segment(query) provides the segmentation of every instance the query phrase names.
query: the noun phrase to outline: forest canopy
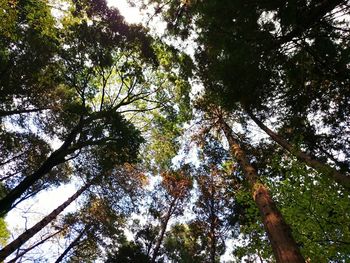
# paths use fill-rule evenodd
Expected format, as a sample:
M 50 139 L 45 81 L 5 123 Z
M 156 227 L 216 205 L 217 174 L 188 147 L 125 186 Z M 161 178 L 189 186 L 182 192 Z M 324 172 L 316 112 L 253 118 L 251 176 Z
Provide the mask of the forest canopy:
M 152 263 L 171 262 L 282 262 L 350 262 L 350 2 L 337 0 L 311 1 L 302 0 L 278 1 L 127 0 L 129 4 L 140 9 L 144 23 L 127 23 L 120 10 L 104 0 L 0 0 L 0 262 L 148 262 Z M 44 206 L 52 212 L 31 211 L 32 203 L 49 191 L 61 191 L 62 203 L 55 208 L 49 202 Z M 25 223 L 17 229 L 10 228 L 8 219 L 15 214 L 35 222 Z M 64 191 L 73 185 L 74 194 Z

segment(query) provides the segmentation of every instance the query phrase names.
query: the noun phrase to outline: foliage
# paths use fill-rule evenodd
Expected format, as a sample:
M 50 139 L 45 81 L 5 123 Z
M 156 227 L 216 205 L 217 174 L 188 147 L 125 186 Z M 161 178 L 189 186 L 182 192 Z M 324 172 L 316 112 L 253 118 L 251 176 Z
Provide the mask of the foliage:
M 58 223 L 63 229 L 61 238 L 68 253 L 63 255 L 66 262 L 212 262 L 219 262 L 225 252 L 232 251 L 232 260 L 274 261 L 265 222 L 251 197 L 244 166 L 256 171 L 256 182 L 267 185 L 297 244 L 308 262 L 346 262 L 350 259 L 349 194 L 345 188 L 326 177 L 330 168 L 349 179 L 350 136 L 349 49 L 349 4 L 339 0 L 248 1 L 144 0 L 140 6 L 146 12 L 153 12 L 148 19 L 159 16 L 167 25 L 164 37 L 152 36 L 147 25 L 127 23 L 117 8 L 109 7 L 105 0 L 40 1 L 28 0 L 9 1 L 1 0 L 0 5 L 0 172 L 1 187 L 0 214 L 4 215 L 21 202 L 46 189 L 80 179 L 98 178 L 73 212 L 59 218 Z M 233 161 L 241 153 L 229 154 L 225 136 L 221 136 L 223 120 L 232 131 L 239 151 L 248 157 L 245 164 Z M 267 124 L 276 135 L 264 140 L 252 120 L 261 128 L 257 120 Z M 0 218 L 0 241 L 4 246 L 9 236 L 5 221 Z M 192 57 L 175 42 L 189 41 L 193 49 Z M 192 97 L 193 83 L 203 85 L 203 91 Z M 282 139 L 290 145 L 289 150 L 281 143 Z M 58 15 L 53 15 L 58 6 L 62 7 Z M 288 228 L 278 234 L 290 233 Z M 316 169 L 312 162 L 320 163 Z M 131 241 L 126 233 L 134 236 Z

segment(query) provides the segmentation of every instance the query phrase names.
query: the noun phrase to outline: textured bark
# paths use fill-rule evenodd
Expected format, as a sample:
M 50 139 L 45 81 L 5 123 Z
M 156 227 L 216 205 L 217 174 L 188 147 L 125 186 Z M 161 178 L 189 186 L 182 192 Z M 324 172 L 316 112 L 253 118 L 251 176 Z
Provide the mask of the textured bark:
M 173 213 L 176 207 L 176 203 L 178 199 L 178 197 L 174 197 L 169 207 L 164 219 L 161 224 L 161 231 L 158 239 L 157 240 L 155 247 L 153 251 L 151 262 L 154 263 L 158 255 L 161 244 L 164 238 L 164 235 L 169 221 L 171 216 Z
M 82 230 L 79 234 L 69 245 L 63 252 L 56 260 L 55 263 L 57 263 L 61 262 L 64 258 L 69 252 L 71 249 L 78 245 L 78 244 L 80 240 L 86 231 L 88 229 L 86 228 Z
M 27 230 L 23 233 L 16 239 L 6 246 L 0 251 L 0 262 L 1 262 L 12 253 L 37 233 L 47 225 L 54 219 L 67 207 L 86 190 L 90 187 L 93 181 L 91 181 L 85 185 L 58 207 L 36 224 L 32 227 Z
M 0 201 L 0 216 L 2 217 L 12 209 L 15 202 L 22 195 L 37 181 L 43 177 L 48 173 L 56 166 L 61 163 L 65 162 L 65 158 L 68 153 L 69 148 L 76 138 L 76 137 L 80 132 L 83 126 L 83 122 L 82 119 L 79 123 L 71 132 L 67 137 L 64 143 L 47 158 L 37 171 L 32 174 L 27 176 L 13 189 L 2 199 Z
M 252 191 L 252 195 L 262 217 L 264 226 L 270 241 L 275 258 L 277 263 L 300 263 L 305 262 L 301 254 L 298 246 L 292 236 L 291 229 L 284 220 L 276 205 L 272 199 L 267 188 L 263 184 L 259 182 L 256 171 L 252 166 L 247 158 L 245 153 L 240 146 L 239 142 L 236 140 L 232 134 L 231 128 L 221 119 L 220 125 L 228 141 L 232 154 L 241 166 Z
M 330 177 L 345 188 L 350 189 L 350 176 L 347 176 L 339 172 L 333 168 L 326 164 L 314 158 L 302 151 L 296 150 L 294 146 L 286 141 L 286 140 L 271 130 L 266 126 L 256 117 L 252 113 L 248 113 L 252 120 L 263 130 L 277 143 L 285 149 L 292 154 L 299 160 L 318 171 Z

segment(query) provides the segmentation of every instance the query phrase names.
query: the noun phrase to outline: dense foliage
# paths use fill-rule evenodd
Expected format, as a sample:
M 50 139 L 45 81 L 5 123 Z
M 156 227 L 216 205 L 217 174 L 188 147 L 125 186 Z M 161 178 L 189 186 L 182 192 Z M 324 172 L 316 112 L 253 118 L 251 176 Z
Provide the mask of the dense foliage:
M 144 25 L 127 23 L 117 8 L 110 7 L 105 0 L 10 0 L 0 0 L 0 227 L 0 260 L 42 262 L 255 262 L 348 262 L 350 258 L 350 94 L 349 1 L 333 0 L 252 1 L 150 0 L 128 1 L 150 15 Z M 70 196 L 64 192 L 63 203 L 56 208 L 47 204 L 51 212 L 34 219 L 35 223 L 23 226 L 22 231 L 7 228 L 6 219 L 24 207 L 23 218 L 31 217 L 30 207 L 36 198 L 49 190 L 64 189 L 73 184 L 76 192 Z M 167 25 L 165 32 L 152 33 L 148 26 L 159 20 Z M 192 45 L 190 55 L 181 43 Z M 62 211 L 74 203 L 69 213 Z

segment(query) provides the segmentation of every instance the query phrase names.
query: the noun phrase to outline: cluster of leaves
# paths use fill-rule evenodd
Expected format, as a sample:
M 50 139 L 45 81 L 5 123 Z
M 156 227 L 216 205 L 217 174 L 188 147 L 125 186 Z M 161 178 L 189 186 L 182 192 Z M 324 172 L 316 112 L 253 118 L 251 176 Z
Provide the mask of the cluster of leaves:
M 108 7 L 106 0 L 76 0 L 64 2 L 61 16 L 53 16 L 48 0 L 1 1 L 0 8 L 0 143 L 1 188 L 0 213 L 2 217 L 19 203 L 45 189 L 79 178 L 86 182 L 83 191 L 64 202 L 65 207 L 83 193 L 83 200 L 77 211 L 57 219 L 58 232 L 67 243 L 57 262 L 91 262 L 102 260 L 109 262 L 219 262 L 225 252 L 240 260 L 272 260 L 276 245 L 268 228 L 271 212 L 284 224 L 277 237 L 288 236 L 294 252 L 300 249 L 305 259 L 317 262 L 346 262 L 349 258 L 349 165 L 350 96 L 349 91 L 349 32 L 346 14 L 350 8 L 346 1 L 252 1 L 146 0 L 143 5 L 167 22 L 167 36 L 195 41 L 194 60 L 179 50 L 150 35 L 146 27 L 126 23 L 117 9 Z M 192 138 L 196 140 L 198 166 L 181 163 L 175 169 L 173 159 L 188 142 L 183 142 L 184 124 L 194 119 L 200 124 L 193 124 Z M 194 104 L 197 111 L 193 114 L 190 95 L 191 87 L 189 80 L 194 72 L 205 89 Z M 257 133 L 252 131 L 251 119 L 274 140 L 259 140 Z M 21 244 L 35 234 L 31 227 L 17 241 Z M 12 243 L 0 250 L 0 261 L 8 255 L 13 247 Z M 42 227 L 59 214 L 57 209 L 39 223 Z M 35 245 L 18 250 L 19 257 L 43 242 L 39 241 Z M 6 240 L 9 236 L 1 218 L 1 238 Z M 264 121 L 273 125 L 273 130 L 265 126 Z M 148 178 L 154 187 L 147 187 Z M 279 145 L 291 154 L 280 150 Z

